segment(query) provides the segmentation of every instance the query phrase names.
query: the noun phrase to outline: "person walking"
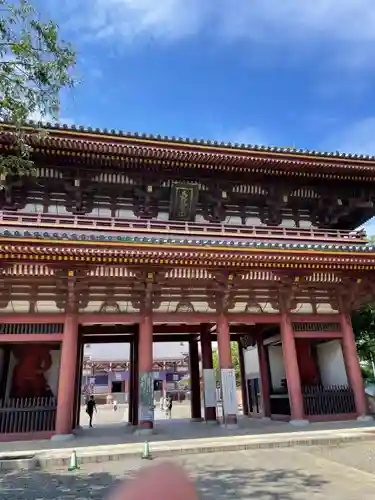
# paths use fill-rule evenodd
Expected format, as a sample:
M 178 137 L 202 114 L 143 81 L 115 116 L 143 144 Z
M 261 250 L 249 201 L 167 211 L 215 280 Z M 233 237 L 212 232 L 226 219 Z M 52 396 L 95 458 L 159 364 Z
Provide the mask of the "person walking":
M 172 407 L 172 396 L 170 395 L 167 397 L 165 409 L 166 411 L 166 418 L 171 419 Z
M 89 427 L 92 428 L 92 423 L 93 416 L 94 410 L 97 414 L 97 410 L 96 403 L 93 395 L 92 394 L 87 402 L 86 409 L 86 413 L 88 414 L 89 418 Z

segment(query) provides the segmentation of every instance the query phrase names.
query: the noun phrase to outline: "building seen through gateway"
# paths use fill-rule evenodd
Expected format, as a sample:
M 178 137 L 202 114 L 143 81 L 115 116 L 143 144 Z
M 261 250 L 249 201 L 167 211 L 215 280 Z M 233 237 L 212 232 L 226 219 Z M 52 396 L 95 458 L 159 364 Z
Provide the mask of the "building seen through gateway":
M 18 178 L 10 175 L 3 179 L 4 188 L 0 193 L 1 277 L 0 324 L 0 435 L 2 440 L 60 438 L 71 435 L 79 425 L 83 378 L 90 368 L 83 345 L 127 343 L 130 356 L 119 353 L 114 360 L 104 358 L 112 378 L 102 378 L 108 395 L 126 393 L 129 425 L 137 432 L 153 432 L 155 420 L 155 371 L 166 373 L 167 358 L 153 356 L 154 343 L 183 342 L 187 347 L 192 420 L 233 426 L 243 419 L 269 418 L 301 425 L 314 421 L 369 418 L 349 313 L 374 297 L 375 247 L 367 241 L 365 231 L 356 229 L 374 215 L 374 158 L 283 148 L 271 148 L 48 125 L 46 135 L 36 135 L 32 123 L 26 130 L 26 139 L 32 147 L 35 173 Z M 13 128 L 4 125 L 0 138 L 2 155 L 12 153 Z M 218 398 L 212 346 L 217 344 L 220 394 Z M 233 368 L 233 344 L 239 346 L 239 373 Z M 115 370 L 109 363 L 120 363 Z

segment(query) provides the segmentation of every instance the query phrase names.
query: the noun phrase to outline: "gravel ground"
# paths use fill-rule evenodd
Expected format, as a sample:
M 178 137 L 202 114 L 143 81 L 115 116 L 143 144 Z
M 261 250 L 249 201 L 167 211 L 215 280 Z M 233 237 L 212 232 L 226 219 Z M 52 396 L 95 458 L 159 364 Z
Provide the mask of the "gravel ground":
M 226 500 L 255 498 L 259 500 L 314 500 L 331 498 L 335 500 L 373 500 L 375 496 L 375 476 L 371 465 L 375 459 L 375 453 L 370 443 L 360 443 L 326 448 L 317 447 L 250 451 L 182 456 L 176 457 L 175 461 L 183 466 L 196 483 L 201 500 Z M 144 463 L 139 459 L 131 459 L 120 462 L 113 462 L 83 466 L 81 470 L 72 473 L 62 470 L 1 474 L 0 479 L 0 499 L 13 500 L 66 500 L 70 499 L 83 500 L 94 500 L 105 499 L 109 493 L 121 479 L 127 479 L 136 473 L 140 467 L 150 466 L 158 461 Z M 160 487 L 165 490 L 165 484 Z

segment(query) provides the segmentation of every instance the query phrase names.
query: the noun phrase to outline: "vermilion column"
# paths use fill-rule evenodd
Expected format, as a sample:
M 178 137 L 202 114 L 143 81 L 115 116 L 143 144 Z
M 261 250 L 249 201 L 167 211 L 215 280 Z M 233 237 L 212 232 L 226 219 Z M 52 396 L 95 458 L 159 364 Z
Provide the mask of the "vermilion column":
M 77 352 L 78 350 L 76 369 L 76 383 L 75 392 L 74 409 L 74 413 L 73 428 L 79 427 L 80 423 L 81 398 L 82 378 L 83 361 L 84 351 L 84 345 L 81 339 L 78 336 L 78 347 Z
M 261 382 L 261 390 L 262 400 L 263 416 L 267 418 L 271 417 L 270 400 L 270 386 L 269 363 L 266 347 L 264 346 L 262 338 L 257 338 L 257 344 L 260 376 Z
M 299 369 L 298 365 L 296 349 L 294 335 L 291 321 L 289 316 L 285 313 L 281 314 L 280 330 L 284 362 L 291 412 L 291 423 L 298 425 L 299 424 L 303 424 L 308 422 L 304 419 L 304 410 Z
M 154 412 L 153 408 L 154 404 L 153 377 L 153 327 L 151 315 L 145 315 L 141 321 L 139 327 L 139 411 L 139 422 L 138 426 L 140 430 L 147 432 L 148 431 L 152 432 L 153 426 Z
M 132 422 L 134 426 L 138 426 L 139 420 L 139 326 L 134 336 L 133 341 L 133 346 L 134 350 L 133 355 L 133 393 L 132 402 L 133 406 L 132 417 Z
M 242 346 L 242 344 L 240 340 L 237 341 L 238 345 L 238 350 L 240 370 L 241 382 L 242 405 L 244 415 L 249 415 L 249 408 L 247 391 L 246 384 L 246 374 L 244 358 L 244 350 Z
M 128 424 L 134 424 L 133 420 L 134 400 L 134 378 L 135 380 L 134 373 L 134 339 L 132 339 L 130 343 L 130 362 L 128 370 L 128 379 L 127 383 L 128 395 Z
M 78 344 L 78 323 L 76 314 L 67 314 L 65 317 L 64 332 L 60 361 L 60 368 L 58 388 L 58 395 L 56 419 L 55 439 L 60 439 L 66 436 L 71 436 L 73 423 L 73 413 L 75 392 L 76 370 L 76 364 Z
M 217 325 L 217 337 L 219 357 L 221 377 L 221 384 L 223 399 L 223 424 L 228 425 L 237 424 L 237 408 L 236 385 L 235 373 L 234 372 L 232 362 L 229 325 L 225 315 L 221 314 L 218 318 Z
M 357 355 L 355 341 L 350 316 L 343 313 L 340 316 L 341 329 L 342 333 L 342 342 L 343 352 L 349 383 L 354 393 L 356 409 L 360 419 L 366 419 L 368 410 L 363 381 L 358 357 Z
M 199 360 L 198 343 L 196 338 L 189 340 L 189 354 L 190 374 L 191 396 L 191 417 L 193 421 L 202 421 L 201 410 L 201 404 L 200 383 Z
M 201 327 L 201 347 L 202 365 L 204 389 L 204 405 L 205 421 L 216 423 L 216 380 L 215 372 L 213 366 L 212 344 L 211 339 L 211 334 L 209 329 L 209 325 L 203 324 Z

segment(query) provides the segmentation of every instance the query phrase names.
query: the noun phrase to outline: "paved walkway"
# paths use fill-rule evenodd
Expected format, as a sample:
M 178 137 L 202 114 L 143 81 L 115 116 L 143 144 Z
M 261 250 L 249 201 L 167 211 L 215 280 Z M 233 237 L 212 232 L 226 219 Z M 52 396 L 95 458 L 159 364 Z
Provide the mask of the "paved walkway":
M 262 450 L 174 457 L 174 462 L 180 463 L 195 482 L 201 500 L 246 500 L 252 498 L 259 500 L 324 500 L 328 499 L 341 500 L 374 500 L 375 480 L 373 463 L 375 459 L 374 447 L 365 443 L 357 443 L 331 448 L 325 447 L 271 450 Z M 66 468 L 47 471 L 19 472 L 15 473 L 0 473 L 1 498 L 9 500 L 105 500 L 120 480 L 132 477 L 142 467 L 152 466 L 161 460 L 145 463 L 139 459 L 127 459 L 120 462 L 109 462 L 105 464 L 90 464 L 73 473 L 67 473 Z M 175 500 L 167 498 L 168 484 L 161 484 L 155 490 L 153 500 Z
M 223 428 L 218 425 L 208 425 L 204 422 L 193 423 L 186 419 L 156 420 L 154 435 L 147 436 L 153 451 L 159 455 L 181 453 L 195 453 L 202 451 L 240 450 L 258 447 L 284 446 L 307 441 L 311 444 L 312 439 L 326 442 L 330 440 L 341 441 L 345 439 L 371 439 L 375 434 L 375 423 L 344 422 L 320 424 L 316 423 L 304 428 L 296 428 L 287 423 L 240 417 L 238 428 L 232 429 Z M 119 420 L 124 417 L 124 412 L 114 412 L 109 408 L 99 408 L 98 421 L 118 420 L 111 424 L 100 424 L 91 429 L 87 427 L 78 432 L 74 440 L 60 442 L 45 440 L 26 442 L 0 443 L 0 456 L 16 454 L 39 454 L 45 461 L 52 460 L 53 464 L 61 463 L 69 457 L 72 447 L 76 449 L 79 457 L 87 461 L 105 461 L 116 455 L 120 458 L 131 455 L 139 456 L 145 437 L 134 433 L 134 428 Z

